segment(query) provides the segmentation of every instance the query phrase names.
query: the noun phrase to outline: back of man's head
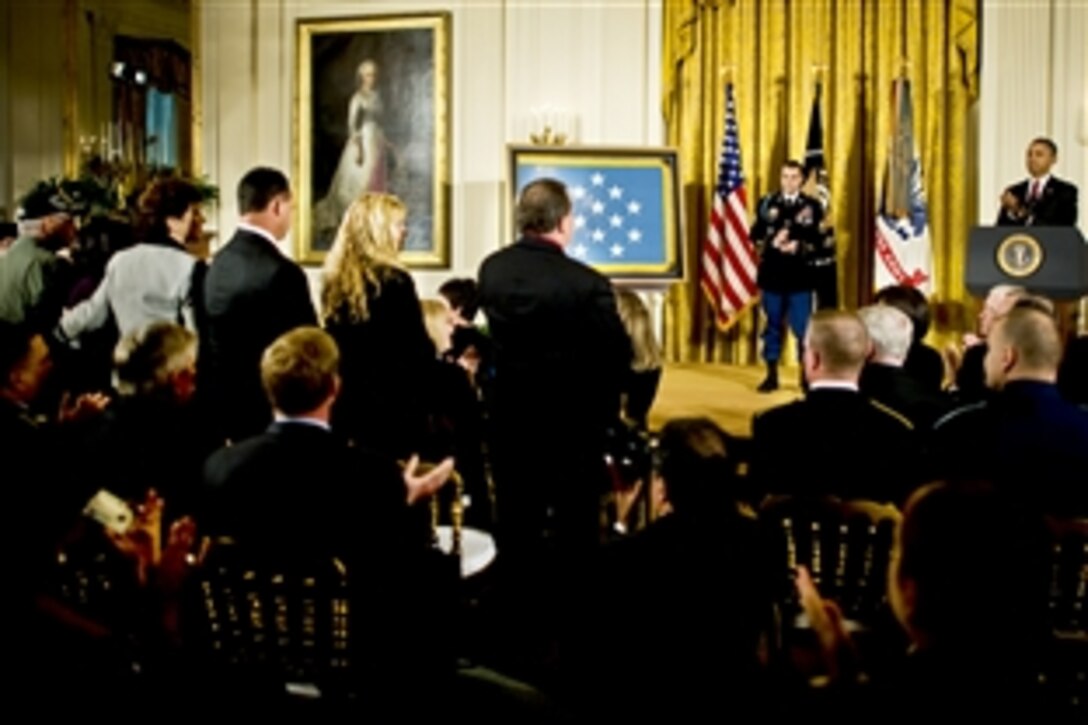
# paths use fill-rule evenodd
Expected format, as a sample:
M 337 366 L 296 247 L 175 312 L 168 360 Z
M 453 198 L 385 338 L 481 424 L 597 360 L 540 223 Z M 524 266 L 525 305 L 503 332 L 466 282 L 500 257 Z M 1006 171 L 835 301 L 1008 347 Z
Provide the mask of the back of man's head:
M 735 468 L 731 439 L 721 428 L 707 418 L 688 418 L 669 421 L 662 430 L 655 454 L 657 472 L 664 481 L 665 495 L 674 513 L 682 517 L 719 516 L 723 513 L 722 503 L 737 492 L 731 490 Z
M 278 170 L 266 167 L 256 167 L 245 174 L 239 183 L 237 192 L 238 198 L 238 210 L 240 215 L 254 214 L 264 211 L 276 197 L 285 194 L 290 194 L 290 186 L 287 177 Z
M 316 327 L 299 327 L 277 338 L 264 352 L 261 363 L 261 379 L 270 403 L 276 412 L 291 417 L 312 414 L 336 396 L 338 385 L 339 349 L 330 334 Z
M 856 382 L 869 354 L 870 340 L 865 326 L 856 313 L 834 310 L 823 310 L 815 313 L 809 323 L 805 344 L 805 373 L 809 383 L 821 380 L 844 380 Z
M 990 345 L 994 348 L 992 352 L 999 357 L 1010 352 L 1012 356 L 1009 360 L 1009 377 L 1039 377 L 1049 380 L 1055 379 L 1062 356 L 1062 346 L 1060 336 L 1054 319 L 1039 310 L 1021 307 L 1012 309 L 1008 314 L 998 320 L 992 332 Z
M 548 178 L 532 181 L 522 189 L 518 200 L 515 214 L 517 227 L 520 233 L 527 235 L 540 235 L 552 233 L 558 230 L 563 219 L 571 212 L 572 206 L 565 186 L 562 182 Z
M 874 305 L 859 309 L 858 315 L 864 324 L 872 344 L 873 352 L 872 362 L 897 367 L 901 367 L 905 361 L 913 341 L 913 325 L 909 317 L 899 309 L 886 305 Z
M 195 371 L 197 338 L 193 332 L 177 324 L 168 322 L 155 322 L 122 337 L 114 351 L 114 384 L 118 393 L 124 396 L 138 396 L 173 397 L 176 392 L 174 384 L 177 375 L 185 371 L 190 378 L 187 383 L 190 388 Z
M 906 505 L 897 538 L 898 554 L 892 580 L 894 608 L 915 637 L 936 646 L 954 647 L 956 642 L 1002 648 L 1044 622 L 1046 571 L 1044 563 L 1044 534 L 1039 517 L 1035 516 L 1019 501 L 1013 500 L 982 483 L 928 484 L 914 493 Z

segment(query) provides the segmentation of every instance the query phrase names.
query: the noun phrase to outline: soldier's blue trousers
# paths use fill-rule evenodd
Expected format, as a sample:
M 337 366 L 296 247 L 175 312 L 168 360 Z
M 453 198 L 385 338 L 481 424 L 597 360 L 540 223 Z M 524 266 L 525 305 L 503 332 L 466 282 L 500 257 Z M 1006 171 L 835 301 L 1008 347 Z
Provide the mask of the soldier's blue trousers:
M 761 302 L 766 318 L 766 322 L 762 336 L 763 344 L 762 358 L 769 363 L 777 362 L 780 358 L 787 320 L 796 338 L 798 353 L 800 357 L 805 333 L 813 305 L 813 296 L 811 291 L 790 292 L 777 292 L 763 290 L 761 294 Z

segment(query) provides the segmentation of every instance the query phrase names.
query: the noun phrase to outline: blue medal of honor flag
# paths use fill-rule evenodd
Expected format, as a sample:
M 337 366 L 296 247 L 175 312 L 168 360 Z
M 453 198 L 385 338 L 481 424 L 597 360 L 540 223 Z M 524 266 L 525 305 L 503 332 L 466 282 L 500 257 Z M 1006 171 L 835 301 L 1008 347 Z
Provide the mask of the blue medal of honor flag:
M 579 153 L 543 152 L 537 150 L 519 155 L 515 152 L 515 186 L 518 193 L 531 181 L 541 178 L 553 178 L 565 184 L 573 205 L 575 231 L 567 254 L 613 277 L 678 277 L 680 268 L 677 251 L 674 164 L 660 154 L 629 156 L 615 156 L 583 151 Z

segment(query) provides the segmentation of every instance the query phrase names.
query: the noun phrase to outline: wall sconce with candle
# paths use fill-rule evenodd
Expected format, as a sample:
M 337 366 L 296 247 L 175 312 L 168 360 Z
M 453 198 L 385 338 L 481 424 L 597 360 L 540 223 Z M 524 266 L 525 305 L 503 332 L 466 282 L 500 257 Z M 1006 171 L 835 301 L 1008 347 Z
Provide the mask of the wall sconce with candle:
M 540 146 L 562 146 L 573 143 L 577 124 L 577 119 L 574 114 L 545 105 L 541 107 L 534 108 L 530 111 L 528 136 L 532 144 Z

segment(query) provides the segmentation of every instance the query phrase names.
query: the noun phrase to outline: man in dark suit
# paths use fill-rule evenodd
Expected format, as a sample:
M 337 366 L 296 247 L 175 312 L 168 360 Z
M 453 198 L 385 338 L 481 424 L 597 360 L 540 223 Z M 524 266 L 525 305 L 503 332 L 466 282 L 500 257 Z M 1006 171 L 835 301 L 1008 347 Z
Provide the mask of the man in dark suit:
M 334 556 L 346 566 L 352 586 L 351 611 L 356 642 L 365 641 L 364 651 L 357 653 L 368 681 L 359 683 L 371 695 L 395 700 L 409 695 L 417 676 L 430 686 L 432 676 L 444 677 L 446 659 L 436 647 L 439 614 L 447 603 L 435 596 L 445 591 L 431 564 L 428 506 L 413 506 L 436 492 L 449 478 L 454 462 L 449 458 L 427 473 L 418 472 L 418 458 L 411 461 L 402 473 L 395 462 L 352 447 L 331 431 L 328 419 L 340 389 L 339 352 L 332 337 L 316 327 L 302 327 L 277 338 L 260 361 L 260 377 L 275 414 L 275 422 L 263 433 L 218 451 L 209 458 L 204 467 L 205 510 L 201 520 L 211 534 L 231 535 L 239 545 L 278 566 Z M 412 706 L 411 700 L 395 704 Z
M 858 314 L 865 325 L 872 345 L 871 355 L 861 374 L 859 388 L 862 394 L 904 415 L 918 431 L 927 431 L 949 408 L 949 400 L 939 392 L 935 392 L 906 370 L 905 366 L 913 341 L 912 320 L 898 308 L 885 305 L 875 305 L 859 309 Z
M 756 415 L 753 422 L 753 443 L 750 475 L 755 494 L 829 495 L 900 503 L 919 480 L 918 462 L 919 450 L 911 423 L 904 416 L 861 395 L 857 384 L 871 346 L 865 327 L 855 313 L 820 310 L 811 319 L 806 336 L 803 363 L 810 389 L 804 400 L 783 405 Z
M 1084 483 L 1088 465 L 1088 412 L 1062 399 L 1055 383 L 1062 352 L 1059 334 L 1052 318 L 1037 309 L 1015 308 L 995 324 L 989 338 L 985 363 L 987 384 L 993 392 L 985 401 L 964 407 L 943 418 L 935 427 L 935 453 L 940 475 L 951 477 L 968 477 L 994 481 L 1024 501 L 1034 503 L 1050 513 L 1069 516 L 1088 516 L 1088 484 Z
M 1030 143 L 1027 151 L 1026 164 L 1030 177 L 1006 188 L 1001 198 L 1001 206 L 996 223 L 1000 226 L 1076 226 L 1078 217 L 1078 191 L 1076 186 L 1051 175 L 1051 169 L 1057 160 L 1058 150 L 1056 145 L 1050 138 L 1038 137 Z
M 532 182 L 522 190 L 515 214 L 522 237 L 514 244 L 491 255 L 482 263 L 479 274 L 480 300 L 494 340 L 496 366 L 493 398 L 494 449 L 496 493 L 502 530 L 511 538 L 534 540 L 546 534 L 568 534 L 593 543 L 597 529 L 597 497 L 601 490 L 605 430 L 618 417 L 620 389 L 631 358 L 630 344 L 619 317 L 611 285 L 603 275 L 564 254 L 573 234 L 572 205 L 562 183 L 546 179 Z
M 291 191 L 286 177 L 277 170 L 257 167 L 244 176 L 238 186 L 238 205 L 242 216 L 234 237 L 215 255 L 204 282 L 205 315 L 200 352 L 200 395 L 224 438 L 236 440 L 261 432 L 272 418 L 260 387 L 259 365 L 263 350 L 278 336 L 298 326 L 317 324 L 305 273 L 277 249 L 277 242 L 287 235 L 291 225 Z
M 606 430 L 619 416 L 621 387 L 631 359 L 631 346 L 621 322 L 609 280 L 564 253 L 575 231 L 571 203 L 564 184 L 545 178 L 529 183 L 520 193 L 515 214 L 521 239 L 486 258 L 479 271 L 480 306 L 485 312 L 494 344 L 494 378 L 489 388 L 491 456 L 495 488 L 499 569 L 508 597 L 496 616 L 506 656 L 502 667 L 525 678 L 557 674 L 546 669 L 558 642 L 580 642 L 582 637 L 568 628 L 578 617 L 578 595 L 582 589 L 588 556 L 599 542 L 599 498 L 607 484 L 605 464 Z
M 781 171 L 781 190 L 761 198 L 757 211 L 757 218 L 749 234 L 761 254 L 757 280 L 766 320 L 763 336 L 763 357 L 767 366 L 767 376 L 757 389 L 762 393 L 778 389 L 777 369 L 782 347 L 786 321 L 800 346 L 813 306 L 813 277 L 807 261 L 821 249 L 824 241 L 824 231 L 820 229 L 824 209 L 818 200 L 801 193 L 805 170 L 799 162 L 791 160 L 784 164 Z

